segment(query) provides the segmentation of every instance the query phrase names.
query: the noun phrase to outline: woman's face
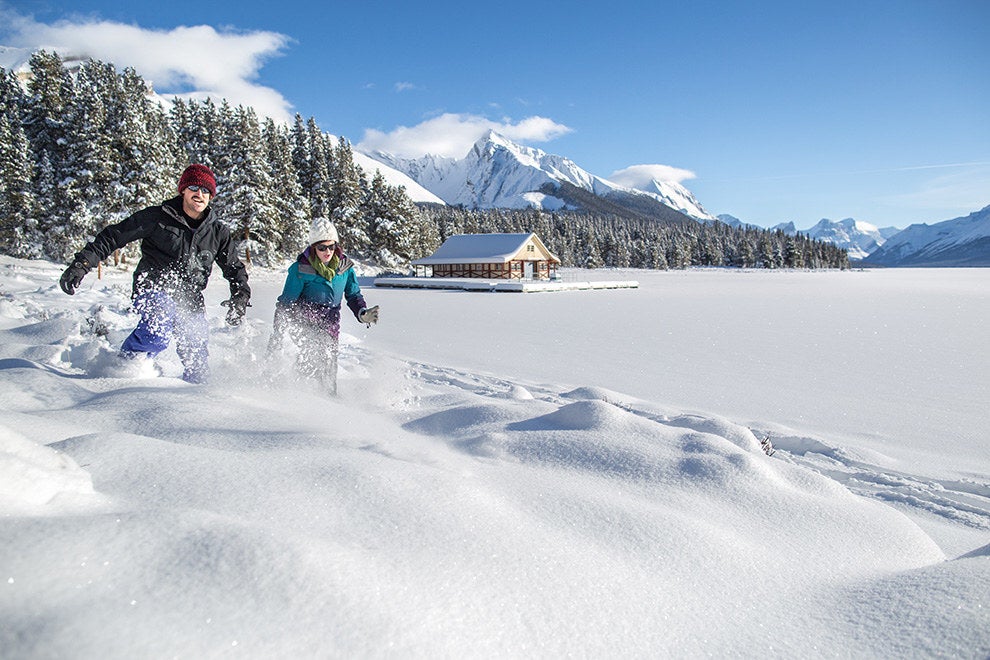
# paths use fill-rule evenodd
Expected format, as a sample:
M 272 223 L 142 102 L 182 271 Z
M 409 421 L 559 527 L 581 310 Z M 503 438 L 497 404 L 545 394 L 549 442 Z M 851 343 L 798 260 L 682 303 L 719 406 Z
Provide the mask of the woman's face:
M 331 241 L 321 241 L 321 242 L 313 244 L 313 248 L 320 259 L 324 264 L 330 261 L 337 243 Z

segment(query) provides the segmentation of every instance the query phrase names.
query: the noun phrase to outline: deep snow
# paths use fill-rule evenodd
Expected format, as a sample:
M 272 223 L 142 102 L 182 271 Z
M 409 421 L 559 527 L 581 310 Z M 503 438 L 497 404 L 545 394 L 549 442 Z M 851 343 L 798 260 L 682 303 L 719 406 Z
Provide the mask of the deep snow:
M 165 376 L 121 371 L 112 354 L 134 322 L 127 312 L 129 274 L 111 271 L 100 281 L 91 275 L 71 299 L 57 289 L 59 265 L 0 258 L 0 655 L 4 657 L 185 657 L 586 656 L 986 657 L 990 652 L 990 451 L 986 444 L 989 353 L 985 350 L 990 270 L 828 272 L 564 272 L 571 279 L 636 279 L 640 288 L 542 293 L 487 293 L 374 289 L 365 279 L 367 300 L 382 307 L 382 323 L 370 330 L 346 318 L 340 394 L 335 400 L 272 373 L 262 354 L 283 273 L 252 270 L 253 304 L 245 327 L 230 330 L 221 323 L 225 283 L 217 274 L 209 291 L 214 379 L 204 387 L 182 383 L 174 351 L 161 360 Z M 759 442 L 768 434 L 778 451 L 767 457 Z

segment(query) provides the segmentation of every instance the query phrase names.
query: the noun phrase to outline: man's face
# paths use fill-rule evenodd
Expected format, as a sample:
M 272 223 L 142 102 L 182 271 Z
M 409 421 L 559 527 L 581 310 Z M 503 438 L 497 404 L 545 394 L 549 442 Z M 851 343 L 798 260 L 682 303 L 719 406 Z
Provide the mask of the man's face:
M 182 190 L 182 202 L 185 213 L 192 218 L 199 219 L 203 216 L 211 198 L 209 191 L 202 187 L 198 186 L 189 186 Z

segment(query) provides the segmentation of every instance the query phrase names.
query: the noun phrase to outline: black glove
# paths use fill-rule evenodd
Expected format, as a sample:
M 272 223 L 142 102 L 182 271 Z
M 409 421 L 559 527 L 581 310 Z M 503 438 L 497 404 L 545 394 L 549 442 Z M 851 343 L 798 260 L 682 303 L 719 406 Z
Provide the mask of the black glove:
M 228 307 L 226 318 L 227 325 L 236 326 L 240 325 L 246 312 L 246 308 L 251 306 L 247 298 L 242 296 L 235 296 L 223 302 L 220 305 Z
M 59 281 L 59 285 L 64 292 L 69 295 L 73 295 L 76 289 L 81 283 L 84 277 L 89 271 L 88 265 L 82 261 L 76 261 L 64 271 Z

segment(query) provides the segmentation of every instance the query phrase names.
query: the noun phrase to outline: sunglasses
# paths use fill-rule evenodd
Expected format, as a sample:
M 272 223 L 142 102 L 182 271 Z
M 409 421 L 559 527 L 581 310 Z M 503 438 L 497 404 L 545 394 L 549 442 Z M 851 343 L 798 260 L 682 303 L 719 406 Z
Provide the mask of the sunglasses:
M 320 252 L 325 252 L 330 251 L 334 249 L 336 244 L 334 243 L 327 244 L 319 244 L 315 246 L 316 250 Z
M 205 187 L 196 185 L 187 185 L 186 189 L 194 192 L 198 192 L 207 194 L 211 194 L 209 189 Z

